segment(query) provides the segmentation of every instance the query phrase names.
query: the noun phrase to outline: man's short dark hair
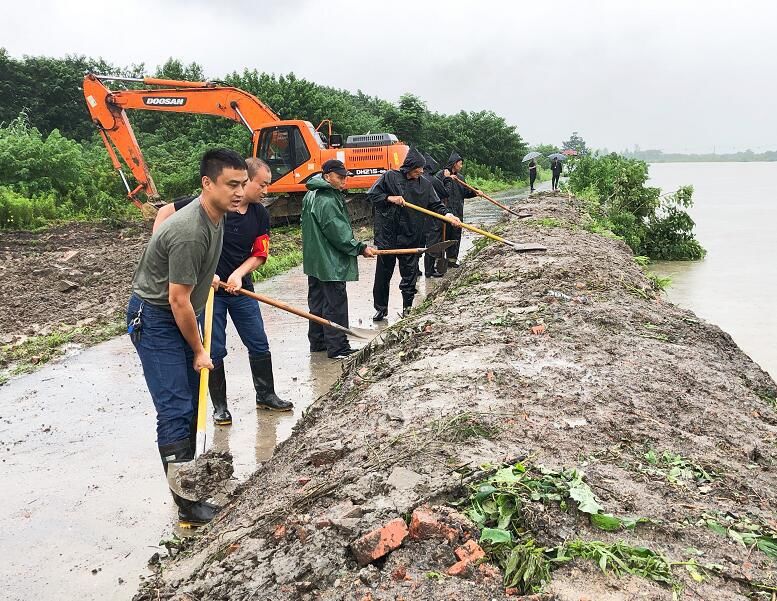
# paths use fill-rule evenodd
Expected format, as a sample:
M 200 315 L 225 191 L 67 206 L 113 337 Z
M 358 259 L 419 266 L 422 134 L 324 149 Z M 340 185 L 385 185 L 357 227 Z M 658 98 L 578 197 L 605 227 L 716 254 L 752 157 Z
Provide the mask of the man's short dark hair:
M 229 168 L 247 171 L 248 168 L 244 159 L 241 155 L 231 149 L 221 148 L 206 151 L 201 159 L 200 168 L 200 177 L 206 177 L 215 182 L 218 177 L 225 168 Z

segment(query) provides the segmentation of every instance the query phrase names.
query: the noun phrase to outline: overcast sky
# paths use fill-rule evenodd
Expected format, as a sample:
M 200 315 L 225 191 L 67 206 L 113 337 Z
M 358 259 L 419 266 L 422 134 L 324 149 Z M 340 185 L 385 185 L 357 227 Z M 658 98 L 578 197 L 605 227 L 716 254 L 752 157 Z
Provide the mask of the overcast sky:
M 461 1 L 288 0 L 273 2 L 258 0 L 103 0 L 30 0 L 3 3 L 0 43 L 12 56 L 81 54 L 101 57 L 115 64 L 145 63 L 149 72 L 170 57 L 201 63 L 211 78 L 248 67 L 278 74 L 292 72 L 319 83 L 367 93 L 394 101 L 406 91 L 424 98 L 432 110 L 447 112 L 490 109 L 504 116 L 529 143 L 559 143 L 577 129 L 590 146 L 615 150 L 639 147 L 685 152 L 777 149 L 775 94 L 777 90 L 777 2 L 706 0 L 584 0 L 541 2 L 475 0 Z

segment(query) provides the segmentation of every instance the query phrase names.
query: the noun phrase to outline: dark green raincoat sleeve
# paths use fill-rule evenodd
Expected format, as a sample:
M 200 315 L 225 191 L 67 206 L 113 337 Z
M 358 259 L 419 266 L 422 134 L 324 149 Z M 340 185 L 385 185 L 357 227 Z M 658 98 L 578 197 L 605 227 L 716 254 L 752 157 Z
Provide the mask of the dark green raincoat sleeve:
M 354 239 L 352 226 L 334 206 L 332 202 L 338 202 L 327 195 L 326 202 L 321 202 L 313 205 L 312 215 L 326 239 L 336 250 L 345 254 L 355 256 L 361 254 L 367 245 Z

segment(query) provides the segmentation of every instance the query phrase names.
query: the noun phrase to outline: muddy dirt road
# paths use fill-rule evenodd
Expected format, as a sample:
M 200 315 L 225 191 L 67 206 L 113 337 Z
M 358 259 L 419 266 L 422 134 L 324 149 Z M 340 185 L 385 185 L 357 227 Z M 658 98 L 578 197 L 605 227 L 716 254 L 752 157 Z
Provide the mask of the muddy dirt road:
M 0 515 L 0 549 L 6 559 L 0 563 L 0 589 L 8 600 L 68 598 L 91 599 L 128 599 L 133 595 L 149 556 L 164 549 L 156 544 L 170 533 L 176 511 L 168 495 L 154 444 L 154 416 L 137 357 L 125 335 L 56 361 L 32 374 L 13 379 L 0 388 L 0 472 L 7 510 Z M 242 481 L 270 456 L 276 444 L 287 438 L 304 409 L 329 388 L 341 372 L 341 364 L 308 353 L 305 322 L 271 307 L 262 308 L 274 358 L 278 393 L 296 403 L 293 416 L 255 412 L 247 359 L 233 330 L 229 336 L 229 386 L 234 426 L 215 430 L 209 425 L 208 439 L 216 448 L 233 452 L 236 478 Z M 362 282 L 348 286 L 352 325 L 370 328 L 373 264 L 361 260 Z M 257 285 L 257 290 L 304 308 L 306 304 L 306 281 L 299 268 Z M 497 218 L 488 203 L 477 201 L 467 207 L 481 224 Z M 67 253 L 62 232 L 50 237 L 50 257 L 62 258 Z M 396 280 L 392 285 L 390 321 L 396 321 L 401 305 Z M 134 258 L 112 283 L 123 290 L 134 268 Z M 55 325 L 54 316 L 43 313 L 33 315 L 30 322 Z M 139 254 L 142 244 L 136 243 L 129 251 L 124 241 L 116 240 L 116 251 Z M 435 286 L 438 280 L 422 280 L 417 303 L 423 300 L 426 285 Z M 118 297 L 112 301 L 111 312 L 127 301 Z

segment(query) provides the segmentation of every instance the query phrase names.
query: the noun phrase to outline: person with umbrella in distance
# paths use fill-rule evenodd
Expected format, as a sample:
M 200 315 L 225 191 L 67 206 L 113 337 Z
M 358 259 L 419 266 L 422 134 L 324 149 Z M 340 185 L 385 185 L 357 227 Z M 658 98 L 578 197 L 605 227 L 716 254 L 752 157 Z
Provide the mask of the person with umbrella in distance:
M 553 153 L 547 156 L 551 161 L 552 183 L 552 188 L 554 192 L 558 190 L 559 181 L 563 166 L 562 163 L 566 158 L 565 154 L 559 153 Z
M 558 190 L 559 179 L 562 171 L 562 164 L 561 160 L 557 157 L 553 157 L 551 161 L 552 183 L 552 190 L 554 191 Z
M 530 193 L 534 192 L 534 185 L 537 175 L 537 170 L 538 168 L 536 160 L 538 157 L 542 156 L 540 152 L 533 151 L 525 155 L 521 162 L 528 162 L 529 175 L 530 181 Z

